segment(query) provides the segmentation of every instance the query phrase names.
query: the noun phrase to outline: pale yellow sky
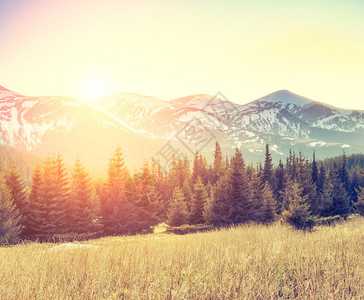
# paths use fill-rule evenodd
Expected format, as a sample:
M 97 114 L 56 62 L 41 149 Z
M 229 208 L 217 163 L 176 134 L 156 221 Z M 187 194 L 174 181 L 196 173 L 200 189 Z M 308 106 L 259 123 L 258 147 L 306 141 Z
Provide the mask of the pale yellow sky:
M 244 103 L 280 89 L 287 89 L 312 99 L 347 108 L 364 109 L 364 5 L 362 1 L 292 1 L 161 1 L 115 1 L 111 0 L 95 1 L 16 0 L 0 2 L 0 84 L 15 91 L 29 95 L 68 95 L 87 99 L 122 92 L 132 92 L 150 95 L 167 100 L 197 93 L 216 94 L 219 90 L 234 102 Z

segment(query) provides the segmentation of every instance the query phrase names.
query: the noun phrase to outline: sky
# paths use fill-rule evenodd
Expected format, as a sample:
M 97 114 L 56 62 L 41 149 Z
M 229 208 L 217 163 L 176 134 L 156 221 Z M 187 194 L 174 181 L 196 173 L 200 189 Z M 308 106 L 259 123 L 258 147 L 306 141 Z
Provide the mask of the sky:
M 275 91 L 285 89 L 312 99 L 345 108 L 364 109 L 364 0 L 339 1 L 335 0 L 307 1 L 263 0 L 259 1 L 229 0 L 222 1 L 128 0 L 62 0 L 0 0 L 0 85 L 22 94 L 35 96 L 48 95 L 63 95 L 91 99 L 121 92 L 131 92 L 153 96 L 167 100 L 194 94 L 215 94 L 220 91 L 230 100 L 243 104 Z

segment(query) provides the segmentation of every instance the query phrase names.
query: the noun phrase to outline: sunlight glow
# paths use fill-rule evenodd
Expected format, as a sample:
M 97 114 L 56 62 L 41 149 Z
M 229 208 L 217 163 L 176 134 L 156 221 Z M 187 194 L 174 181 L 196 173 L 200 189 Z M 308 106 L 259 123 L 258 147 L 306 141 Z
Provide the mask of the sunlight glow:
M 167 6 L 165 1 L 66 0 L 24 0 L 20 1 L 0 1 L 0 85 L 22 94 L 31 96 L 60 95 L 91 99 L 123 92 L 144 94 L 167 100 L 194 94 L 215 94 L 220 90 L 232 101 L 243 104 L 278 90 L 286 89 L 309 98 L 345 108 L 364 109 L 364 90 L 362 86 L 364 75 L 364 1 L 357 0 L 347 1 L 331 0 L 313 1 L 262 0 L 258 1 L 185 1 L 169 0 Z
M 95 76 L 90 76 L 85 78 L 82 83 L 80 92 L 82 99 L 88 100 L 89 101 L 93 101 L 101 97 L 107 96 L 108 92 L 107 91 L 107 85 L 106 81 L 102 78 L 98 76 L 94 75 Z

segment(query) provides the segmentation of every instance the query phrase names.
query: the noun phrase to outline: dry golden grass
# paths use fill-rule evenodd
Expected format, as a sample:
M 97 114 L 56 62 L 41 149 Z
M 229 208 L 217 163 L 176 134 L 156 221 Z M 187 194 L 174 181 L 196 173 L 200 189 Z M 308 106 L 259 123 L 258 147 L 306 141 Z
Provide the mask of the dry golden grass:
M 364 299 L 364 218 L 358 218 L 333 227 L 321 227 L 310 233 L 299 232 L 279 224 L 268 227 L 260 226 L 247 226 L 212 232 L 180 236 L 163 234 L 129 237 L 111 237 L 85 242 L 85 244 L 102 246 L 97 248 L 50 251 L 54 244 L 31 244 L 0 248 L 0 299 L 167 299 L 269 299 L 273 298 L 326 299 Z

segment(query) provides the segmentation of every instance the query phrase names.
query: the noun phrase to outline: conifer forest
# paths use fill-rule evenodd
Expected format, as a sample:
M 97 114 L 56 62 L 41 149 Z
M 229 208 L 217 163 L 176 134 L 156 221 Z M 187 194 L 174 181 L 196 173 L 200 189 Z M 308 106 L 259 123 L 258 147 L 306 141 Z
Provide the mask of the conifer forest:
M 159 165 L 145 161 L 139 170 L 132 173 L 126 168 L 121 146 L 116 148 L 107 165 L 107 176 L 103 179 L 93 178 L 78 158 L 75 162 L 72 171 L 68 172 L 61 154 L 51 155 L 35 163 L 29 185 L 13 160 L 8 167 L 2 166 L 0 173 L 0 244 L 16 243 L 25 239 L 42 240 L 58 236 L 90 236 L 129 235 L 152 232 L 152 227 L 164 222 L 172 227 L 184 227 L 188 230 L 204 230 L 248 223 L 271 224 L 278 221 L 288 224 L 297 229 L 310 231 L 315 225 L 324 224 L 347 218 L 352 213 L 364 215 L 364 180 L 363 157 L 359 155 L 346 156 L 344 152 L 341 157 L 319 161 L 313 156 L 307 157 L 301 153 L 288 152 L 286 161 L 273 165 L 268 143 L 266 147 L 265 160 L 257 165 L 247 165 L 241 152 L 237 149 L 232 157 L 226 157 L 216 141 L 213 160 L 210 165 L 202 153 L 196 153 L 192 164 L 186 156 L 177 160 L 173 155 L 169 169 L 163 171 Z

